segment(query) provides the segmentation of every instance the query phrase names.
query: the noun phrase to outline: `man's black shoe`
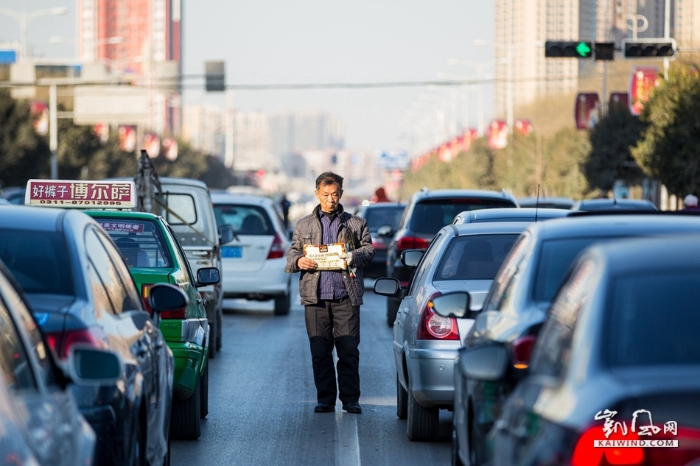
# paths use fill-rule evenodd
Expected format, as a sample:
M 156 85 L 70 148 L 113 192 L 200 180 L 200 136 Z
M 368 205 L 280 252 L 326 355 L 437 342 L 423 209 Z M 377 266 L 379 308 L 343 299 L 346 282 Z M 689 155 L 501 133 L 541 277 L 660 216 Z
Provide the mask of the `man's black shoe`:
M 326 413 L 335 411 L 334 406 L 333 406 L 327 403 L 321 402 L 320 402 L 315 406 L 314 411 L 316 413 Z
M 349 402 L 345 404 L 343 404 L 343 410 L 349 412 L 347 413 L 360 414 L 362 413 L 362 409 L 359 403 L 357 402 Z

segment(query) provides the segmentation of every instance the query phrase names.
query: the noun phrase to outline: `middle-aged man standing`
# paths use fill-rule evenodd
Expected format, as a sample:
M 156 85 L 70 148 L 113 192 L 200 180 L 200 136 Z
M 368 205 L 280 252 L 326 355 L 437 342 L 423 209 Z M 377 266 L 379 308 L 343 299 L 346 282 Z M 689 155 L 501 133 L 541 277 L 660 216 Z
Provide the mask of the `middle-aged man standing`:
M 314 413 L 334 412 L 338 393 L 345 412 L 360 414 L 362 409 L 359 403 L 360 391 L 359 363 L 360 323 L 360 307 L 364 290 L 362 268 L 371 262 L 375 254 L 366 220 L 346 213 L 341 204 L 343 178 L 331 172 L 324 172 L 317 178 L 315 194 L 320 203 L 311 214 L 300 219 L 297 223 L 290 248 L 287 253 L 286 273 L 301 272 L 299 286 L 302 303 L 305 307 L 305 321 L 310 343 L 314 380 L 317 392 L 317 403 Z M 327 245 L 344 242 L 347 253 L 346 257 L 347 269 L 317 271 L 317 263 L 304 255 L 304 245 Z M 337 384 L 332 353 L 334 346 L 338 357 L 337 368 L 338 379 Z

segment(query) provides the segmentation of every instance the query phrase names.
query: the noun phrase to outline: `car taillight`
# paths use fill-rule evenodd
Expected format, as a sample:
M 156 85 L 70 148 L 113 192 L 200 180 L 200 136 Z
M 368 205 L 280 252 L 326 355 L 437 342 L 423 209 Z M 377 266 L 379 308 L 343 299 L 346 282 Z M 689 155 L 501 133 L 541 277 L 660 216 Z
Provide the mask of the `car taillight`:
M 377 238 L 373 237 L 372 238 L 372 245 L 375 250 L 382 250 L 386 249 L 386 246 L 385 242 Z
M 150 288 L 154 285 L 152 284 L 144 284 L 143 283 L 141 292 L 142 291 L 141 295 L 144 308 L 148 313 L 152 315 L 152 310 L 150 306 L 149 299 L 148 300 L 149 296 Z
M 48 343 L 54 350 L 59 357 L 63 360 L 67 359 L 69 352 L 71 346 L 76 343 L 83 343 L 88 344 L 97 348 L 102 348 L 103 346 L 94 335 L 92 335 L 88 329 L 84 328 L 85 329 L 70 330 L 59 332 L 46 333 Z
M 533 348 L 537 337 L 530 335 L 518 338 L 512 345 L 512 359 L 513 367 L 517 369 L 526 369 L 529 365 L 530 360 Z
M 396 250 L 419 249 L 427 249 L 429 242 L 423 238 L 408 236 L 403 236 L 396 241 Z
M 691 428 L 677 427 L 677 434 L 659 432 L 658 434 L 650 436 L 639 436 L 637 432 L 628 431 L 626 435 L 619 428 L 606 439 L 601 425 L 590 428 L 580 436 L 575 448 L 571 461 L 571 466 L 637 465 L 642 466 L 682 466 L 691 464 L 695 460 L 700 459 L 700 430 Z M 635 442 L 661 442 L 674 441 L 678 441 L 678 447 L 636 446 Z M 611 441 L 613 446 L 605 447 L 595 447 L 595 440 Z M 625 441 L 617 444 L 626 446 L 614 446 L 616 442 Z M 628 428 L 632 422 L 626 422 Z
M 435 292 L 428 300 L 426 305 L 420 317 L 420 321 L 417 334 L 417 339 L 422 340 L 459 340 L 459 331 L 456 319 L 440 316 L 432 310 L 433 306 L 432 300 L 441 294 Z
M 275 233 L 275 236 L 270 249 L 267 259 L 278 259 L 284 257 L 285 253 L 284 244 L 279 234 Z

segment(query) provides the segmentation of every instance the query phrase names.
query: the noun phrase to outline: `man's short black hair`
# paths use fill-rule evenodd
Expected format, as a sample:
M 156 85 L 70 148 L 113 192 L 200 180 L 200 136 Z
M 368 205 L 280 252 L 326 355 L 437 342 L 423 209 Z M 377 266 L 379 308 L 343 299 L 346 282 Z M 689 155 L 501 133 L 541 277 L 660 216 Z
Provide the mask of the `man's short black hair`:
M 316 182 L 316 190 L 318 191 L 321 186 L 325 186 L 333 184 L 337 184 L 340 190 L 342 190 L 343 184 L 343 177 L 340 176 L 332 172 L 325 172 L 317 177 Z

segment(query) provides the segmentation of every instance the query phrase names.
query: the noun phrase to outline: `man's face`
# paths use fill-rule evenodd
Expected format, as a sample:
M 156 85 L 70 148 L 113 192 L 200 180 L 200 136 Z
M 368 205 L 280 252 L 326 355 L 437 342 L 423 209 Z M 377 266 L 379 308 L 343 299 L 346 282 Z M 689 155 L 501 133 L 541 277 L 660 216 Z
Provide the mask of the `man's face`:
M 318 190 L 314 191 L 320 203 L 322 212 L 334 212 L 338 207 L 343 192 L 336 183 L 325 185 L 320 186 Z

